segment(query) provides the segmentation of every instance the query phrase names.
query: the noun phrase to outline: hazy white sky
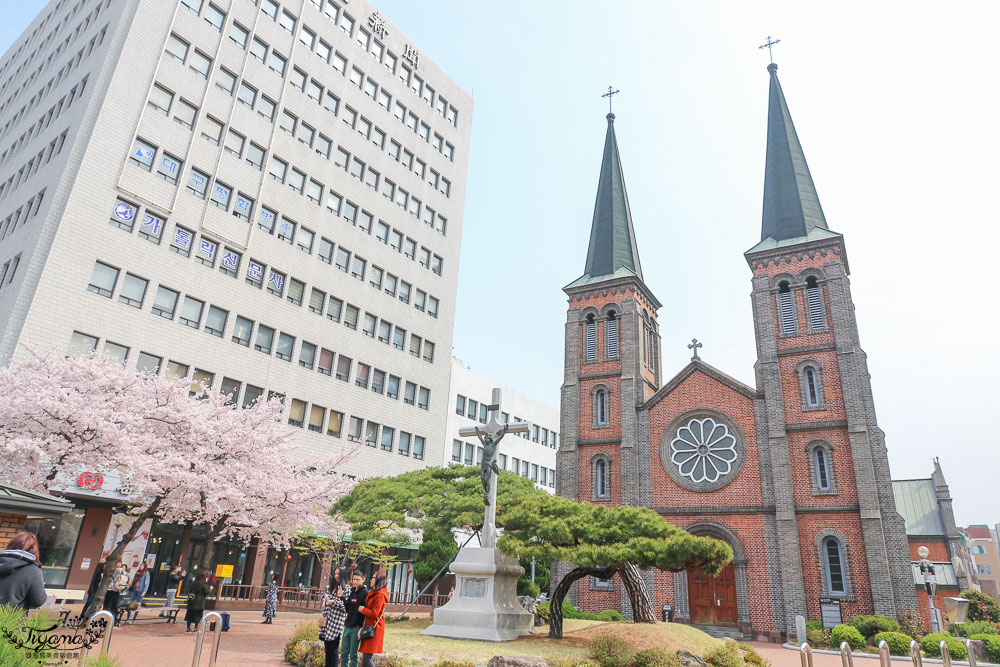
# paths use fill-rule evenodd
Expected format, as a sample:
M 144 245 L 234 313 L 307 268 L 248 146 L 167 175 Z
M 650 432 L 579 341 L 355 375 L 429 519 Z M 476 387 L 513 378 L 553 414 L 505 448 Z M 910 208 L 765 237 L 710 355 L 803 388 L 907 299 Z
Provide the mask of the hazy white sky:
M 454 351 L 473 371 L 558 406 L 566 303 L 562 288 L 583 272 L 606 124 L 607 102 L 600 97 L 610 83 L 622 91 L 615 99 L 616 128 L 646 283 L 662 302 L 663 377 L 671 378 L 689 360 L 688 340 L 699 337 L 704 360 L 753 386 L 755 353 L 750 302 L 750 271 L 741 254 L 759 240 L 768 77 L 766 52 L 756 49 L 769 34 L 781 40 L 774 53 L 783 87 L 830 227 L 845 235 L 862 346 L 868 354 L 875 401 L 895 478 L 928 477 L 938 455 L 951 488 L 958 524 L 1000 522 L 998 406 L 1000 303 L 991 264 L 1000 242 L 997 202 L 1000 147 L 999 3 L 991 2 L 724 2 L 381 0 L 376 5 L 475 97 Z M 1 53 L 46 3 L 30 0 L 5 9 L 0 44 Z

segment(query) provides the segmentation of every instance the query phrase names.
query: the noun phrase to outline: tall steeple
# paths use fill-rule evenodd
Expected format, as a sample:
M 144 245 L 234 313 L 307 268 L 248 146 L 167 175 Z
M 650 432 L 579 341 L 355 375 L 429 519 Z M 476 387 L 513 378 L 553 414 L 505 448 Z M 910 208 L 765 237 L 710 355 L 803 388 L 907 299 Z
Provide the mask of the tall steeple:
M 770 75 L 766 157 L 761 241 L 770 238 L 777 242 L 815 237 L 814 229 L 829 230 L 827 223 L 777 76 L 777 65 L 772 62 L 767 68 Z
M 569 287 L 592 283 L 601 280 L 635 275 L 641 282 L 642 274 L 614 127 L 615 114 L 609 113 L 607 117 L 608 124 L 585 270 L 585 274 Z

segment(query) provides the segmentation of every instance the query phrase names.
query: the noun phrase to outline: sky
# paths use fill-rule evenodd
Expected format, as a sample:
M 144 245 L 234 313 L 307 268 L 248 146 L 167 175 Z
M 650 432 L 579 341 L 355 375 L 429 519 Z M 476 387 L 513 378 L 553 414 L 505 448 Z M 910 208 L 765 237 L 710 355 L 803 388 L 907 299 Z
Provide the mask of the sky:
M 690 361 L 686 343 L 697 336 L 704 361 L 753 386 L 755 349 L 750 297 L 750 271 L 742 255 L 760 239 L 769 57 L 757 47 L 771 34 L 779 76 L 831 230 L 844 233 L 862 348 L 867 352 L 879 425 L 884 430 L 894 479 L 929 477 L 938 456 L 951 489 L 958 525 L 1000 522 L 1000 442 L 996 390 L 1000 369 L 1000 305 L 991 264 L 1000 240 L 996 196 L 1000 179 L 1000 91 L 998 83 L 1000 3 L 806 2 L 557 1 L 379 0 L 378 8 L 475 99 L 453 351 L 472 371 L 558 407 L 567 301 L 561 288 L 583 274 L 605 133 L 607 101 L 600 96 L 613 84 L 615 124 L 645 281 L 660 301 L 663 377 L 668 380 Z M 24 0 L 7 7 L 0 29 L 0 52 L 4 51 L 46 3 Z

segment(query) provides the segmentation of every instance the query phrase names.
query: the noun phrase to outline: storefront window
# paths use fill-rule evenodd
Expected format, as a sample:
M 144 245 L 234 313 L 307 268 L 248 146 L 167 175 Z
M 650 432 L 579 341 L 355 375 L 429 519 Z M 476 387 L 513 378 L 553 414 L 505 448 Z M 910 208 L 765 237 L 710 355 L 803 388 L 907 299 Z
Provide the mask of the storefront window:
M 78 536 L 85 513 L 85 509 L 75 509 L 63 515 L 60 520 L 46 519 L 27 519 L 25 529 L 37 535 L 45 586 L 51 588 L 61 588 L 65 587 Z

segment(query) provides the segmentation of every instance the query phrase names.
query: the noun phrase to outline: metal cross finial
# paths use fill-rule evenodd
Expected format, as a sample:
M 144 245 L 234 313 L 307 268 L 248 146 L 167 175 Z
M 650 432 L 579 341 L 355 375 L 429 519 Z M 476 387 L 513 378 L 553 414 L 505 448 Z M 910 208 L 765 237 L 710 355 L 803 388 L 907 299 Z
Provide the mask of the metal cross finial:
M 609 86 L 607 93 L 602 94 L 602 97 L 607 97 L 609 100 L 609 113 L 612 113 L 612 109 L 611 106 L 613 95 L 620 93 L 620 90 L 614 89 L 613 86 Z
M 769 57 L 772 63 L 773 63 L 772 47 L 777 44 L 780 43 L 780 39 L 774 39 L 770 36 L 768 36 L 765 44 L 759 46 L 759 49 L 767 48 L 769 53 Z
M 700 358 L 698 352 L 699 347 L 700 349 L 704 345 L 695 338 L 693 338 L 690 344 L 687 345 L 688 349 L 691 349 L 693 353 L 692 360 Z

